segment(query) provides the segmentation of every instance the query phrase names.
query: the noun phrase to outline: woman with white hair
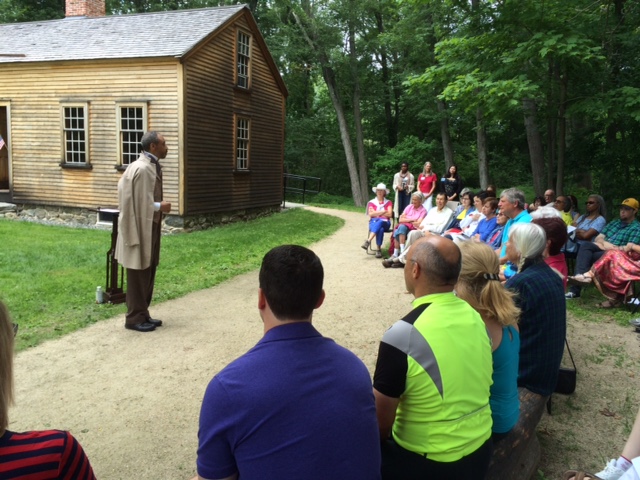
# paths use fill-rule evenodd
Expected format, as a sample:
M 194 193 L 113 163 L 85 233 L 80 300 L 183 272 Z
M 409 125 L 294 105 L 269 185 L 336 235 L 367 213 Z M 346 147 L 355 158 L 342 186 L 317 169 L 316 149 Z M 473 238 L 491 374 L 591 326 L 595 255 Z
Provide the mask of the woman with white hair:
M 18 327 L 11 322 L 8 312 L 4 304 L 0 301 L 0 478 L 4 480 L 30 478 L 60 480 L 96 480 L 89 461 L 78 441 L 68 432 L 56 430 L 34 431 L 17 433 L 8 430 L 8 409 L 13 400 L 13 360 L 14 338 Z
M 512 226 L 506 248 L 506 258 L 517 266 L 517 274 L 506 281 L 506 287 L 516 293 L 516 303 L 521 309 L 519 326 L 521 339 L 518 384 L 539 395 L 548 396 L 552 394 L 555 388 L 563 352 L 566 332 L 566 307 L 562 279 L 544 262 L 543 253 L 547 245 L 545 230 L 541 226 L 531 223 L 520 223 Z

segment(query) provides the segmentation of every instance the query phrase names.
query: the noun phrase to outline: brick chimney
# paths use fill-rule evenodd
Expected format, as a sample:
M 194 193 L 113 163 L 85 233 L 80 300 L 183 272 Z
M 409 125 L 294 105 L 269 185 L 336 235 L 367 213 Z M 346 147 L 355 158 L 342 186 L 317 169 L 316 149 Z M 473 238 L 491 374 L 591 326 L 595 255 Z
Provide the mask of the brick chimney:
M 105 0 L 66 0 L 65 17 L 98 17 L 105 16 Z

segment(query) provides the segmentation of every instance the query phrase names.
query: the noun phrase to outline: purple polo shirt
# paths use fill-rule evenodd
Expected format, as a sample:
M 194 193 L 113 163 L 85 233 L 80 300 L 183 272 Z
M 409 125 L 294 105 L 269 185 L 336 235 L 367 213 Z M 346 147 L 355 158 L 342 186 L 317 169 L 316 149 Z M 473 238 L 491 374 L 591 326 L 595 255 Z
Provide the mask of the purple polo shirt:
M 322 336 L 309 322 L 280 325 L 268 331 L 255 347 L 226 367 L 212 379 L 205 393 L 200 418 L 197 470 L 201 477 L 209 479 L 224 478 L 238 472 L 242 480 L 296 479 L 322 480 L 343 478 L 369 480 L 380 479 L 380 443 L 370 376 L 365 366 L 353 353 Z

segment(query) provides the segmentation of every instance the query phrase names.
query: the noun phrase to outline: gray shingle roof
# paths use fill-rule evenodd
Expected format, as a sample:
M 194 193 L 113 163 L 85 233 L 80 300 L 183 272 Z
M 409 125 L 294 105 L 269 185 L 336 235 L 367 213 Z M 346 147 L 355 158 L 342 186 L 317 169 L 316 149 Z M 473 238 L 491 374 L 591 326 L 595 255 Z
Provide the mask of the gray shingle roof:
M 100 17 L 94 18 L 80 17 L 46 21 L 4 24 L 0 24 L 0 63 L 73 60 L 159 57 L 170 56 L 179 57 L 187 53 L 204 38 L 219 27 L 245 7 L 243 4 L 231 6 L 186 10 Z

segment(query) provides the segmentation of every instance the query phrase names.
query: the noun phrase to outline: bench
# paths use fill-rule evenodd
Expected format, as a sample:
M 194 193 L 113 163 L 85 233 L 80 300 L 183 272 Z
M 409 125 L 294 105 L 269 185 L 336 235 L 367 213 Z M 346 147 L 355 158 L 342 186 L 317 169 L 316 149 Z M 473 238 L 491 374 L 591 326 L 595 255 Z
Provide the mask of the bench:
M 540 445 L 536 433 L 537 426 L 542 416 L 549 397 L 538 395 L 520 386 L 519 390 L 520 406 L 520 416 L 517 423 L 509 434 L 494 446 L 494 450 L 486 477 L 487 480 L 518 479 L 531 479 L 536 472 L 540 457 Z

